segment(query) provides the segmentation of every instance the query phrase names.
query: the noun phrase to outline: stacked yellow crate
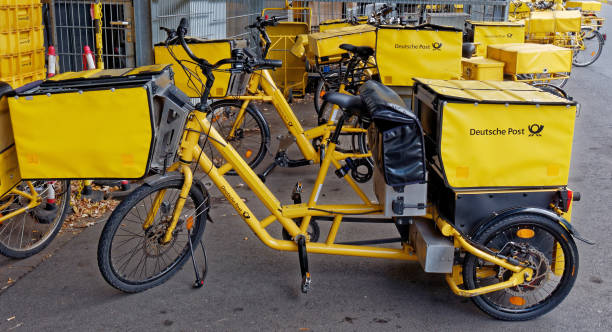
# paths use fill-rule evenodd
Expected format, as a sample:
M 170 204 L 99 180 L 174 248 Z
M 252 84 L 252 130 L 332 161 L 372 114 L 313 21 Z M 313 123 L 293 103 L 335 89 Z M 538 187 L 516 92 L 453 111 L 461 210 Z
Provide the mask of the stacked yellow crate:
M 0 0 L 0 80 L 9 83 L 14 88 L 45 77 L 45 53 L 43 35 L 44 30 L 42 26 L 42 5 L 39 0 Z

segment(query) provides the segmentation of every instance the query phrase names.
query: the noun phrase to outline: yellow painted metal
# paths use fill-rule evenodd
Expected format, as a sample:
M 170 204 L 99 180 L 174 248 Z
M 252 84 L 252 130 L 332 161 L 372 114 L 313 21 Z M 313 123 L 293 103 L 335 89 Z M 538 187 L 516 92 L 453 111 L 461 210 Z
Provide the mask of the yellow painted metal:
M 308 42 L 309 52 L 319 58 L 325 58 L 323 57 L 334 58 L 338 57 L 342 54 L 347 52 L 339 48 L 339 45 L 344 43 L 359 46 L 367 46 L 375 48 L 376 44 L 376 28 L 370 25 L 357 25 L 324 32 L 312 33 L 308 35 Z
M 147 216 L 142 226 L 143 230 L 147 230 L 153 223 L 161 205 L 163 202 L 167 190 L 166 189 L 162 189 L 158 191 L 151 207 L 147 212 Z
M 457 295 L 465 297 L 470 297 L 477 296 L 492 292 L 497 291 L 522 284 L 525 279 L 525 273 L 521 272 L 516 272 L 506 281 L 470 290 L 465 290 L 459 288 L 450 274 L 446 274 L 446 280 L 450 287 L 453 292 Z
M 7 97 L 2 97 L 0 100 L 0 197 L 1 197 L 19 183 L 21 179 L 16 150 L 14 143 L 13 134 L 9 110 Z
M 164 45 L 157 44 L 154 48 L 155 64 L 173 64 L 174 76 L 176 86 L 190 97 L 194 98 L 198 98 L 202 95 L 196 90 L 203 90 L 203 86 L 195 79 L 194 83 L 190 83 L 187 75 L 177 62 L 173 59 L 168 50 Z M 203 58 L 211 63 L 215 63 L 220 60 L 224 59 L 231 58 L 232 45 L 230 40 L 210 40 L 190 38 L 188 43 L 190 48 L 195 55 Z M 210 98 L 216 98 L 225 97 L 227 94 L 231 73 L 220 71 L 213 72 L 215 80 L 211 89 Z M 168 46 L 178 59 L 189 59 L 181 45 Z M 204 82 L 204 78 L 199 67 L 192 63 L 185 62 L 184 65 L 195 73 L 199 74 Z M 219 67 L 221 70 L 230 68 L 230 64 Z
M 463 58 L 462 60 L 463 74 L 463 78 L 469 80 L 496 80 L 500 81 L 503 80 L 503 76 L 504 64 L 503 62 L 487 58 L 477 57 L 475 58 L 469 58 L 471 59 Z
M 417 77 L 437 79 L 459 79 L 462 74 L 461 58 L 462 52 L 462 32 L 450 28 L 446 31 L 442 30 L 392 27 L 384 28 L 377 29 L 376 50 L 376 61 L 382 84 L 396 86 L 410 86 L 414 84 L 413 78 Z M 410 66 L 406 65 L 406 60 L 410 58 Z
M 525 41 L 525 26 L 523 22 L 500 22 L 478 21 L 469 21 L 467 22 L 473 26 L 473 41 L 476 45 L 476 56 L 487 57 L 487 46 L 491 44 L 522 43 Z
M 94 21 L 94 25 L 95 31 L 94 29 L 96 48 L 96 69 L 104 69 L 104 64 L 102 56 L 103 50 L 102 22 L 102 4 L 99 0 L 95 0 L 93 7 L 93 11 L 94 15 L 93 17 Z
M 330 245 L 334 243 L 336 237 L 342 220 L 342 215 L 338 214 L 339 215 L 334 216 L 334 219 L 326 240 L 326 244 Z
M 162 239 L 161 243 L 169 243 L 172 239 L 172 234 L 175 229 L 180 217 L 183 208 L 186 200 L 189 194 L 193 180 L 193 175 L 191 170 L 188 165 L 183 165 L 181 168 L 181 172 L 184 177 L 184 182 L 180 193 L 176 203 L 175 204 L 172 219 Z
M 147 168 L 152 141 L 152 126 L 148 100 L 147 90 L 141 87 L 132 88 L 63 93 L 59 94 L 9 98 L 9 104 L 21 177 L 26 179 L 97 178 L 114 178 L 127 179 L 144 177 Z M 73 130 L 84 123 L 96 123 L 96 129 L 82 134 L 80 139 L 74 139 Z M 39 130 L 49 123 L 54 123 L 54 130 Z M 105 163 L 100 163 L 100 158 L 104 159 Z
M 30 191 L 29 194 L 25 192 L 18 190 L 14 187 L 8 194 L 19 196 L 24 198 L 28 200 L 28 204 L 21 208 L 4 215 L 0 214 L 0 224 L 6 220 L 12 218 L 36 207 L 42 202 L 39 195 L 35 190 L 31 182 L 27 181 L 26 183 Z
M 243 125 L 244 121 L 244 114 L 249 103 L 249 100 L 245 100 L 247 101 L 244 101 L 234 121 L 226 139 L 230 140 L 233 139 L 236 131 L 238 129 Z
M 319 32 L 325 32 L 342 28 L 355 26 L 351 20 L 347 19 L 329 19 L 331 20 L 326 20 L 319 23 Z M 367 23 L 368 17 L 366 16 L 359 16 L 356 23 L 359 25 Z
M 601 3 L 597 1 L 566 1 L 565 3 L 565 7 L 569 9 L 570 8 L 578 8 L 583 11 L 600 11 L 601 9 Z

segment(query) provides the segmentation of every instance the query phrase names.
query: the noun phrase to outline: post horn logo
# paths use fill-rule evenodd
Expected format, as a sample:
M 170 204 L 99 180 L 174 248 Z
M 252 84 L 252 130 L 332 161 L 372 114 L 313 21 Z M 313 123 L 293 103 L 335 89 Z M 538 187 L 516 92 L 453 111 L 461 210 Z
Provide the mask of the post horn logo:
M 510 38 L 514 35 L 511 33 L 507 33 L 507 37 Z
M 527 127 L 530 132 L 530 135 L 528 136 L 541 136 L 540 132 L 541 133 L 543 131 L 544 125 L 537 124 L 533 124 Z
M 437 51 L 441 50 L 441 48 L 443 44 L 439 42 L 434 42 L 435 43 L 432 43 L 433 50 L 439 50 Z

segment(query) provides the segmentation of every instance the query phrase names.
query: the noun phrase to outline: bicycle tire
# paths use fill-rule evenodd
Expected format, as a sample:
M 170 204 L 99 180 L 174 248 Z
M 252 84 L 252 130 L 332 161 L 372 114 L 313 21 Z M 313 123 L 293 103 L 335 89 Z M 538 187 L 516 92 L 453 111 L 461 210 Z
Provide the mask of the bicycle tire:
M 336 85 L 339 86 L 340 82 L 337 82 L 338 78 L 338 73 L 331 73 L 322 78 L 319 79 L 316 87 L 313 100 L 316 114 L 320 118 L 321 108 L 323 101 L 323 97 L 326 92 L 336 90 L 334 89 L 338 89 L 331 86 L 328 81 L 335 81 Z
M 42 213 L 48 214 L 41 205 L 4 221 L 0 226 L 0 254 L 15 259 L 23 259 L 38 253 L 48 246 L 58 233 L 61 228 L 67 214 L 69 208 L 70 194 L 70 181 L 56 181 L 63 185 L 64 191 L 56 194 L 56 213 L 49 223 L 43 223 L 39 220 L 40 216 L 36 216 L 39 208 Z M 3 232 L 19 222 L 15 219 L 22 219 L 22 238 L 26 228 L 33 236 L 40 236 L 35 242 L 24 247 L 15 247 L 11 241 L 7 236 L 2 236 Z M 17 208 L 26 203 L 16 202 Z M 42 194 L 41 201 L 45 203 L 46 197 Z M 47 227 L 45 232 L 40 230 Z
M 251 103 L 246 108 L 244 123 L 250 122 L 256 125 L 248 130 L 254 130 L 259 132 L 258 138 L 254 135 L 248 136 L 258 140 L 248 145 L 247 149 L 243 149 L 242 144 L 244 136 L 227 140 L 245 160 L 250 167 L 254 169 L 263 161 L 270 143 L 270 131 L 268 123 L 257 107 Z M 219 100 L 211 104 L 207 117 L 210 121 L 214 115 L 222 108 L 231 108 L 231 113 L 236 114 L 240 109 L 243 102 L 228 100 Z M 221 157 L 209 142 L 205 145 L 206 153 L 217 167 L 223 163 L 219 160 L 215 160 L 215 156 Z M 228 127 L 223 129 L 218 125 L 214 127 L 225 138 L 227 138 L 229 131 Z M 228 171 L 227 175 L 236 175 L 236 171 Z M 214 121 L 213 125 L 219 124 L 219 121 Z M 246 117 L 251 117 L 248 120 Z
M 597 43 L 597 49 L 594 55 L 592 50 L 590 54 L 593 54 L 589 60 L 582 62 L 578 61 L 577 58 L 580 53 L 588 50 L 578 50 L 574 51 L 572 61 L 573 65 L 577 67 L 585 67 L 590 65 L 594 63 L 600 56 L 602 52 L 604 43 L 604 39 L 600 32 L 591 28 L 583 27 L 580 31 L 588 31 L 588 33 L 592 33 L 594 37 L 583 39 L 583 43 L 585 39 L 586 40 L 592 41 L 594 38 Z M 586 36 L 586 33 L 583 34 Z
M 570 234 L 556 222 L 543 216 L 531 214 L 520 214 L 504 218 L 485 228 L 474 236 L 472 240 L 491 249 L 500 250 L 507 244 L 513 241 L 526 246 L 527 258 L 536 267 L 531 281 L 526 281 L 520 285 L 494 292 L 472 297 L 472 301 L 485 313 L 497 319 L 509 321 L 521 321 L 533 319 L 546 313 L 555 308 L 569 293 L 577 277 L 578 267 L 578 252 L 575 244 Z M 487 280 L 494 283 L 507 279 L 511 273 L 498 266 L 485 262 L 470 254 L 466 254 L 463 265 L 463 278 L 466 289 L 473 289 L 490 284 Z M 557 270 L 562 268 L 562 275 L 558 280 L 558 284 L 546 295 L 546 286 L 555 281 L 558 276 Z M 518 232 L 525 229 L 529 231 L 527 237 Z M 557 262 L 564 265 L 551 268 Z M 544 290 L 544 297 L 539 300 L 535 296 L 541 296 Z M 533 299 L 535 303 L 528 303 L 526 299 Z M 486 274 L 487 269 L 491 269 L 492 274 Z M 477 270 L 481 273 L 481 277 L 477 277 Z M 561 260 L 558 249 L 562 252 Z M 487 268 L 484 264 L 491 264 Z
M 164 283 L 180 269 L 191 255 L 187 239 L 186 223 L 185 219 L 176 228 L 172 241 L 167 244 L 160 244 L 159 239 L 165 231 L 164 227 L 172 213 L 177 198 L 183 184 L 184 178 L 179 174 L 171 174 L 151 185 L 145 183 L 136 189 L 120 203 L 110 216 L 102 231 L 97 252 L 98 267 L 104 278 L 112 287 L 127 293 L 141 292 Z M 208 194 L 204 187 L 194 182 L 188 196 L 191 201 L 187 201 L 181 215 L 186 215 L 187 211 L 195 216 L 190 240 L 196 245 L 203 235 L 209 204 Z M 156 193 L 162 189 L 166 190 L 165 199 L 155 217 L 154 223 L 146 230 L 127 216 L 138 217 L 131 211 L 135 208 L 141 218 L 149 210 L 145 207 L 143 215 L 138 209 L 146 204 L 147 197 L 154 197 Z M 157 256 L 157 263 L 164 262 L 153 267 L 160 266 L 158 273 L 147 276 L 147 268 L 148 258 L 144 258 L 144 280 L 128 276 L 122 265 L 129 264 L 136 252 L 142 250 L 143 256 Z M 116 238 L 127 237 L 131 235 L 142 240 L 136 244 L 133 255 L 128 258 L 127 262 L 120 261 L 121 257 L 114 256 L 113 252 L 128 244 L 132 239 L 125 240 L 116 246 L 113 245 Z M 179 255 L 168 263 L 163 258 L 166 253 L 171 251 L 169 246 L 178 242 L 179 237 L 185 237 L 184 244 L 174 251 Z M 136 270 L 140 269 L 139 277 L 143 273 L 141 266 L 143 258 L 140 258 Z M 134 223 L 133 230 L 127 231 L 129 223 Z M 120 226 L 126 231 L 124 235 L 118 233 Z M 162 269 L 161 264 L 167 264 Z M 151 198 L 148 203 L 154 202 Z

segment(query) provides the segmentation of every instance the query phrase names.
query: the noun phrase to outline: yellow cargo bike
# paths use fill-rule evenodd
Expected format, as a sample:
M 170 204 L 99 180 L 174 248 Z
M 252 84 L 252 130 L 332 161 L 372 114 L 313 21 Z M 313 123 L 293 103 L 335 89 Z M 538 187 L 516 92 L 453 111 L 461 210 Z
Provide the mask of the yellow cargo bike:
M 578 275 L 578 254 L 574 239 L 582 239 L 570 221 L 572 202 L 580 196 L 566 187 L 577 104 L 523 83 L 416 79 L 413 112 L 390 88 L 370 80 L 360 87 L 358 96 L 330 93 L 325 96 L 326 101 L 339 105 L 343 112 L 328 142 L 311 194 L 302 203 L 300 186 L 296 186 L 292 196 L 293 204 L 282 204 L 228 142 L 213 128 L 204 111 L 206 102 L 194 109 L 187 96 L 173 86 L 169 67 L 157 66 L 137 69 L 126 75 L 115 76 L 103 71 L 98 78 L 58 82 L 63 88 L 42 85 L 8 100 L 14 124 L 25 123 L 37 115 L 36 110 L 44 107 L 51 117 L 61 117 L 61 111 L 94 100 L 98 106 L 90 112 L 106 114 L 120 108 L 134 125 L 120 146 L 99 146 L 93 154 L 113 161 L 113 165 L 93 161 L 84 151 L 67 146 L 71 164 L 82 166 L 64 171 L 66 160 L 40 160 L 47 175 L 74 177 L 106 174 L 122 178 L 159 172 L 144 179 L 144 183 L 119 205 L 103 228 L 98 249 L 98 264 L 106 282 L 125 292 L 140 292 L 166 282 L 189 258 L 200 243 L 211 202 L 203 183 L 194 179 L 194 169 L 198 165 L 261 241 L 275 250 L 298 252 L 303 293 L 311 288 L 307 254 L 314 253 L 418 261 L 426 272 L 446 274 L 446 280 L 455 294 L 472 298 L 477 306 L 492 317 L 507 320 L 528 320 L 552 310 L 568 295 Z M 373 185 L 377 200 L 373 200 L 347 176 L 349 159 L 335 148 L 346 118 L 357 115 L 370 118 L 369 143 L 376 163 Z M 335 240 L 344 221 L 395 225 L 399 238 L 339 242 Z M 223 65 L 248 66 L 254 70 L 277 67 L 279 63 L 248 57 L 235 57 L 212 64 L 193 55 L 184 40 L 187 22 L 183 19 L 177 32 L 183 48 L 209 79 L 215 79 L 211 72 Z M 322 204 L 320 194 L 330 167 L 347 182 L 360 200 L 353 204 Z M 233 168 L 271 214 L 259 219 L 222 174 Z M 203 136 L 224 158 L 225 164 L 217 168 L 198 143 Z M 310 221 L 330 221 L 330 232 L 320 241 L 308 231 Z M 290 239 L 273 238 L 267 229 L 278 221 Z M 197 286 L 202 286 L 207 269 L 193 261 Z M 32 139 L 35 134 L 16 127 L 15 138 Z M 40 155 L 39 151 L 26 151 L 17 144 L 18 154 Z M 34 172 L 25 158 L 24 177 Z M 60 146 L 61 137 L 50 137 L 48 143 Z M 205 102 L 212 82 L 208 82 L 202 97 Z M 102 135 L 94 132 L 90 140 Z

